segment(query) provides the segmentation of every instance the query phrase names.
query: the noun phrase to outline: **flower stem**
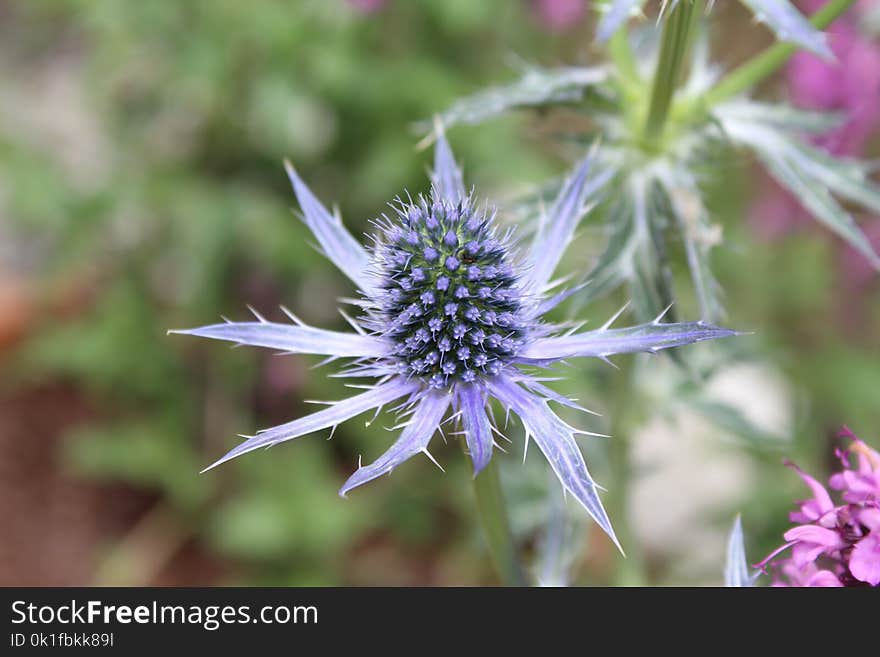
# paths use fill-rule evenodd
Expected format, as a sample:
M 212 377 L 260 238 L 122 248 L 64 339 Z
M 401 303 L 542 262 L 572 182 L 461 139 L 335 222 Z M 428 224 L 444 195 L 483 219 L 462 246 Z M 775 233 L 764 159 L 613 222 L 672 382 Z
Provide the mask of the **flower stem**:
M 693 16 L 697 0 L 682 0 L 677 4 L 664 24 L 659 57 L 654 77 L 649 107 L 643 133 L 646 143 L 651 144 L 656 143 L 663 132 L 674 93 L 680 79 L 686 53 L 690 44 L 689 32 L 693 24 Z
M 610 481 L 614 482 L 609 494 L 609 511 L 619 540 L 628 554 L 625 558 L 618 556 L 617 567 L 614 576 L 614 584 L 620 586 L 635 586 L 644 584 L 644 567 L 641 552 L 630 521 L 630 500 L 629 493 L 633 484 L 633 468 L 631 460 L 631 436 L 633 429 L 632 409 L 636 406 L 634 384 L 634 370 L 637 363 L 631 362 L 622 362 L 613 382 L 613 410 L 609 444 Z
M 704 98 L 703 107 L 707 108 L 747 90 L 770 76 L 786 63 L 789 58 L 796 52 L 797 46 L 787 43 L 778 43 L 739 66 L 719 82 Z M 820 29 L 824 29 L 854 4 L 856 0 L 831 0 L 810 18 L 811 24 Z
M 490 552 L 504 584 L 510 586 L 526 586 L 527 582 L 518 559 L 516 547 L 513 539 L 497 466 L 496 459 L 492 459 L 482 472 L 474 480 L 474 489 L 478 510 Z

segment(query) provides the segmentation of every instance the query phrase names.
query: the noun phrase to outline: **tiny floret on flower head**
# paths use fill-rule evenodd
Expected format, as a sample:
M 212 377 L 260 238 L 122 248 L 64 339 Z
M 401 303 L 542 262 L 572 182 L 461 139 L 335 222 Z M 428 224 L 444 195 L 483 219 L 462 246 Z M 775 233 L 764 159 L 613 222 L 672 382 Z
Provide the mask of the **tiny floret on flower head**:
M 442 133 L 437 138 L 431 194 L 391 205 L 395 211 L 374 222 L 379 230 L 368 252 L 318 200 L 288 163 L 287 170 L 306 222 L 325 254 L 358 286 L 365 314 L 352 323 L 357 333 L 329 331 L 307 326 L 290 314 L 293 324 L 273 323 L 258 315 L 257 321 L 210 325 L 181 333 L 297 353 L 355 359 L 343 376 L 378 378 L 374 387 L 312 414 L 254 435 L 216 462 L 214 466 L 246 453 L 337 425 L 360 414 L 396 402 L 409 415 L 395 443 L 373 463 L 359 468 L 341 488 L 341 495 L 388 472 L 414 455 L 424 453 L 451 406 L 461 426 L 476 475 L 486 466 L 494 451 L 493 433 L 499 433 L 486 406 L 492 397 L 520 417 L 529 437 L 538 444 L 565 490 L 576 499 L 616 543 L 615 535 L 575 438 L 578 431 L 555 414 L 548 402 L 565 400 L 521 367 L 542 367 L 579 357 L 607 357 L 616 353 L 651 352 L 735 334 L 701 322 L 666 324 L 655 322 L 627 328 L 571 333 L 542 321 L 542 315 L 553 303 L 542 299 L 548 282 L 587 205 L 588 190 L 599 188 L 591 182 L 592 153 L 582 162 L 564 186 L 538 239 L 525 253 L 515 253 L 507 237 L 498 232 L 494 212 L 477 207 L 465 191 L 460 170 Z

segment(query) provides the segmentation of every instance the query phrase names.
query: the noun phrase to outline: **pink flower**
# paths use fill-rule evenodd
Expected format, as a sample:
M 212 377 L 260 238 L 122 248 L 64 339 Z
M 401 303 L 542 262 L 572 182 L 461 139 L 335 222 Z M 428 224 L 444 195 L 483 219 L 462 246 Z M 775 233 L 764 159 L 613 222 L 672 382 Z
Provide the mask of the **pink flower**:
M 846 429 L 840 434 L 852 441 L 848 449 L 837 451 L 844 469 L 830 477 L 829 484 L 833 489 L 841 491 L 845 503 L 836 507 L 826 488 L 818 481 L 789 462 L 812 492 L 812 497 L 799 503 L 799 510 L 790 514 L 791 520 L 800 524 L 784 533 L 785 543 L 756 566 L 760 568 L 774 567 L 774 586 L 878 586 L 880 582 L 880 455 Z M 776 560 L 778 556 L 790 549 L 790 557 Z M 851 455 L 857 456 L 855 468 L 851 462 Z
M 536 19 L 548 29 L 552 31 L 563 31 L 577 24 L 584 18 L 586 0 L 530 0 L 531 10 Z
M 846 450 L 838 451 L 838 455 L 844 466 L 844 470 L 832 476 L 829 481 L 831 487 L 842 492 L 843 499 L 851 503 L 866 502 L 880 502 L 880 455 L 859 439 L 845 426 L 842 434 L 853 441 L 852 445 Z M 857 465 L 855 469 L 850 469 L 850 456 L 855 453 L 857 460 Z
M 857 580 L 866 582 L 873 586 L 880 584 L 880 534 L 873 532 L 854 546 L 850 559 L 849 567 L 852 574 Z
M 791 462 L 786 462 L 787 466 L 794 468 L 813 493 L 813 498 L 802 502 L 800 511 L 791 513 L 789 518 L 794 522 L 813 522 L 821 519 L 834 510 L 834 505 L 826 489 L 816 480 Z
M 835 574 L 828 570 L 819 569 L 815 564 L 808 564 L 806 567 L 798 568 L 789 560 L 780 565 L 780 574 L 784 576 L 786 580 L 778 579 L 774 581 L 773 586 L 778 587 L 842 587 L 843 585 Z

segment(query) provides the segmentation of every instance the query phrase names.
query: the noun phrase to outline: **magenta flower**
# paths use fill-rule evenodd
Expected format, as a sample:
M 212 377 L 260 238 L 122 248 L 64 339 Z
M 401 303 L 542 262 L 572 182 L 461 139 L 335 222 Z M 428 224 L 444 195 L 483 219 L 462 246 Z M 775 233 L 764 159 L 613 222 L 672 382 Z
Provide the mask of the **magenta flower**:
M 852 503 L 877 503 L 880 498 L 880 456 L 852 433 L 848 428 L 844 427 L 842 435 L 852 440 L 853 444 L 848 450 L 836 452 L 844 466 L 844 470 L 832 476 L 829 481 L 830 486 L 836 490 L 842 491 L 842 496 L 845 501 Z M 856 455 L 858 465 L 855 470 L 849 468 L 849 459 L 852 454 Z
M 756 567 L 764 569 L 771 564 L 775 569 L 774 586 L 822 587 L 835 586 L 880 586 L 880 455 L 845 428 L 841 435 L 853 441 L 847 450 L 837 450 L 843 466 L 843 471 L 833 474 L 829 481 L 831 488 L 841 491 L 845 503 L 836 507 L 826 488 L 815 479 L 790 463 L 811 491 L 812 497 L 800 502 L 798 511 L 790 513 L 790 520 L 801 524 L 784 533 L 785 544 L 773 552 Z M 790 557 L 772 561 L 790 548 Z M 854 468 L 851 462 L 853 455 L 857 461 Z

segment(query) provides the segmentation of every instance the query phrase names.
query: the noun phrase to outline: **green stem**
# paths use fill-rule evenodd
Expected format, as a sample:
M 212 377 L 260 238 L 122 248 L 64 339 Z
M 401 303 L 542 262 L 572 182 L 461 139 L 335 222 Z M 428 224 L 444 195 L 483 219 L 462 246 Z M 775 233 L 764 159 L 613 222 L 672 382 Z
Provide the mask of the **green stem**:
M 681 0 L 675 7 L 664 25 L 658 63 L 653 82 L 652 92 L 643 134 L 647 143 L 656 143 L 663 132 L 673 96 L 681 76 L 686 53 L 690 42 L 689 33 L 693 23 L 693 17 L 696 0 Z
M 527 586 L 527 581 L 519 562 L 516 548 L 511 531 L 497 466 L 496 459 L 492 459 L 482 472 L 474 480 L 474 488 L 478 510 L 490 552 L 504 584 L 511 586 Z
M 703 107 L 706 108 L 736 95 L 752 87 L 775 73 L 797 51 L 797 46 L 787 43 L 778 43 L 752 58 L 734 70 L 719 82 L 704 98 Z M 811 23 L 819 29 L 824 29 L 854 4 L 856 0 L 832 0 L 810 18 Z
M 633 409 L 637 404 L 635 400 L 634 371 L 636 364 L 631 357 L 627 362 L 621 362 L 620 371 L 613 374 L 613 404 L 609 445 L 610 481 L 614 483 L 609 495 L 609 512 L 619 540 L 627 554 L 626 558 L 619 556 L 613 583 L 620 586 L 636 586 L 644 584 L 644 566 L 641 552 L 630 521 L 630 499 L 629 495 L 633 482 L 633 468 L 631 458 L 631 440 L 633 429 Z

